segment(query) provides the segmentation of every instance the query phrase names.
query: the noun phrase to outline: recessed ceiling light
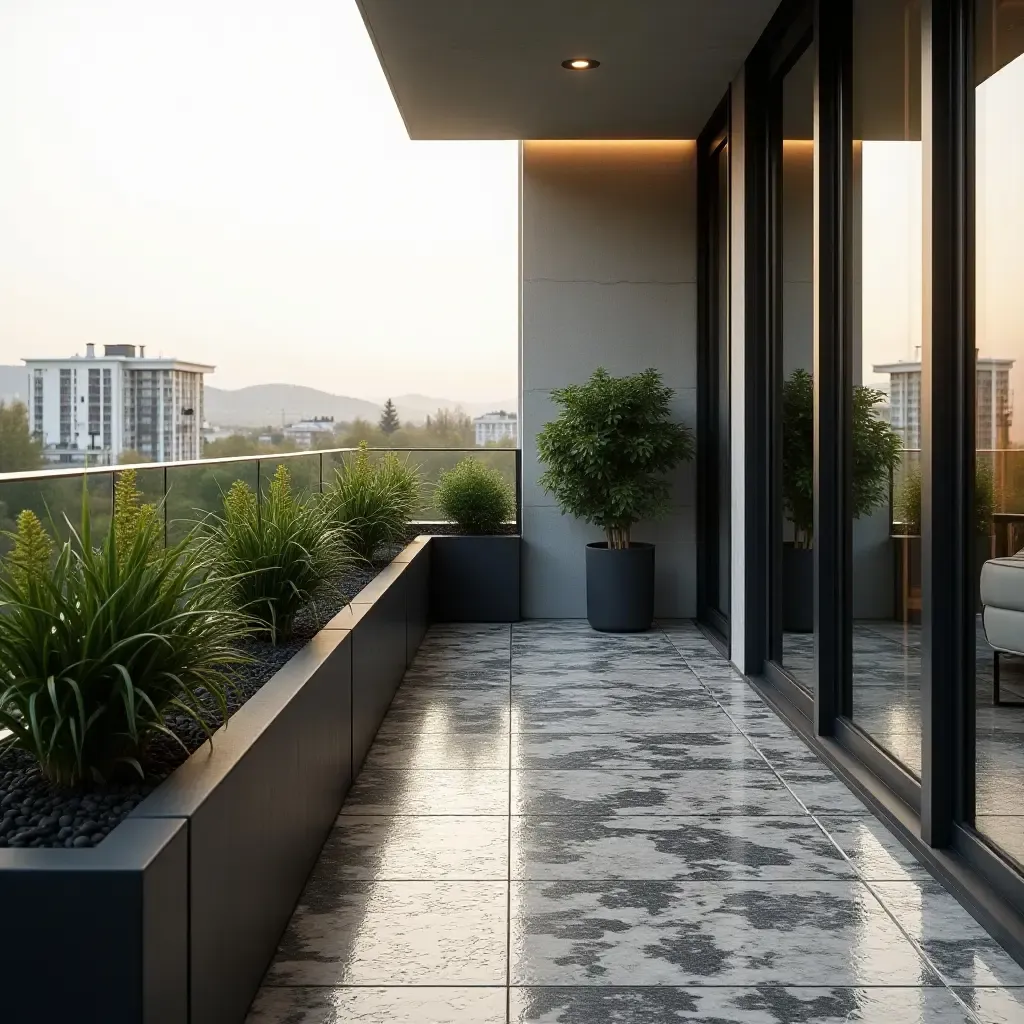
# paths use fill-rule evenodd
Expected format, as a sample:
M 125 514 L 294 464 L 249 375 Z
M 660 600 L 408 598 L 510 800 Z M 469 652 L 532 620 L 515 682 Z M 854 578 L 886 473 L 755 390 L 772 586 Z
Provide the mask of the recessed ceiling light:
M 561 65 L 564 69 L 577 71 L 588 70 L 596 68 L 600 66 L 600 61 L 594 59 L 584 58 L 576 58 L 563 61 Z

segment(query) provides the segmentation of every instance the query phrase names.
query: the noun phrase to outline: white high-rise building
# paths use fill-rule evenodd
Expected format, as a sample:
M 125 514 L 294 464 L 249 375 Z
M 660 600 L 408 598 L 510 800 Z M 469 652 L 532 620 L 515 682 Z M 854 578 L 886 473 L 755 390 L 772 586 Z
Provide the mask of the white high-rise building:
M 124 451 L 136 451 L 149 461 L 195 460 L 202 456 L 203 380 L 215 367 L 168 358 L 146 358 L 144 345 L 105 345 L 103 356 L 96 356 L 94 344 L 88 344 L 85 357 L 25 359 L 28 376 L 28 409 L 30 430 L 41 444 L 43 457 L 50 462 L 76 464 L 116 464 Z
M 1012 398 L 1009 379 L 1015 360 L 998 358 L 977 358 L 976 363 L 976 428 L 975 447 L 979 450 L 1003 449 L 1009 447 L 1009 431 L 1012 421 Z M 876 365 L 872 368 L 876 374 L 889 374 L 889 423 L 903 440 L 905 449 L 921 449 L 921 362 L 898 362 L 891 364 Z
M 475 445 L 482 447 L 490 443 L 497 443 L 505 440 L 518 441 L 518 424 L 517 413 L 508 413 L 503 410 L 498 412 L 493 412 L 474 418 L 475 436 Z

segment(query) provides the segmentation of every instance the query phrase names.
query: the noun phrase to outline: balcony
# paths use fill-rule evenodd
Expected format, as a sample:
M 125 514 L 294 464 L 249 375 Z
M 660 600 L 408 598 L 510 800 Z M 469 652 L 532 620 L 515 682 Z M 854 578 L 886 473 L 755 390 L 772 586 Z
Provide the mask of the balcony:
M 8 929 L 0 951 L 21 975 L 43 977 L 55 955 L 72 965 L 11 1019 L 40 1019 L 75 998 L 102 1001 L 105 1022 L 441 1021 L 892 1020 L 916 1022 L 1016 1019 L 1024 971 L 926 871 L 690 621 L 666 621 L 640 635 L 598 634 L 578 620 L 519 621 L 518 536 L 512 570 L 475 538 L 446 536 L 427 488 L 412 542 L 359 578 L 366 586 L 314 617 L 310 630 L 282 648 L 256 647 L 258 683 L 232 704 L 232 720 L 160 783 L 135 789 L 127 814 L 88 849 L 0 849 L 0 896 L 12 920 L 33 921 L 32 906 L 50 907 L 37 936 Z M 163 541 L 172 543 L 236 481 L 248 481 L 261 500 L 278 464 L 308 493 L 321 493 L 353 452 L 336 450 L 137 467 L 137 484 L 163 511 Z M 34 489 L 71 520 L 85 493 L 102 536 L 116 468 L 3 477 L 0 498 L 10 509 Z M 408 452 L 430 482 L 466 452 Z M 522 471 L 519 451 L 474 451 L 515 482 Z
M 598 635 L 579 622 L 434 626 L 424 639 L 317 862 L 254 1004 L 249 1022 L 373 1020 L 517 1021 L 968 1021 L 963 999 L 1016 1020 L 1016 995 L 998 986 L 1024 982 L 1024 973 L 761 700 L 694 625 L 674 622 L 635 637 Z

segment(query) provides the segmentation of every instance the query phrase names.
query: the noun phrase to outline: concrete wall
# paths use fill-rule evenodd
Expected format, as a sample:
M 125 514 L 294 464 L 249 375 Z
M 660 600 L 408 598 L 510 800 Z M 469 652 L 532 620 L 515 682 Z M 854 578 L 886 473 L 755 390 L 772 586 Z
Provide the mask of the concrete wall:
M 696 421 L 696 148 L 692 142 L 528 142 L 523 144 L 521 196 L 523 524 L 523 613 L 526 618 L 585 616 L 584 544 L 602 538 L 598 530 L 563 516 L 538 484 L 536 433 L 557 411 L 550 398 L 551 389 L 585 380 L 598 365 L 615 374 L 628 374 L 652 366 L 660 370 L 666 383 L 676 390 L 674 417 L 694 428 Z M 672 511 L 666 520 L 638 525 L 633 536 L 657 544 L 656 614 L 662 617 L 691 617 L 696 611 L 694 466 L 688 464 L 674 474 Z

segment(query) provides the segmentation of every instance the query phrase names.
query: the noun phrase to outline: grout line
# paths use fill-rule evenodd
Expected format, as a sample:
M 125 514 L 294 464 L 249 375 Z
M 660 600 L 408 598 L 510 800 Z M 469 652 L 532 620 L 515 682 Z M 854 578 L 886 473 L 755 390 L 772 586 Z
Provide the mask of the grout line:
M 511 904 L 512 854 L 511 844 L 512 836 L 512 757 L 513 753 L 512 742 L 513 686 L 513 624 L 508 625 L 509 649 L 509 661 L 508 665 L 509 681 L 509 702 L 508 769 L 508 816 L 506 834 L 507 853 L 506 890 L 506 1013 L 506 1024 L 511 1024 Z

